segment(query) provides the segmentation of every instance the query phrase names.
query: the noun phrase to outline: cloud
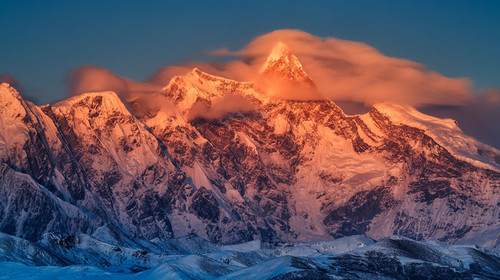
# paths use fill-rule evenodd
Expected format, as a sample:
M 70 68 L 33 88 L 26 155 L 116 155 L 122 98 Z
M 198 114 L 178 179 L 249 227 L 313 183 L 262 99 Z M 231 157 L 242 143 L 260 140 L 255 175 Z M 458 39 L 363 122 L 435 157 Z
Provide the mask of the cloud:
M 201 101 L 197 102 L 192 106 L 187 115 L 187 120 L 193 120 L 198 118 L 211 119 L 218 119 L 223 117 L 231 113 L 247 113 L 255 109 L 255 107 L 251 101 L 247 98 L 241 95 L 233 94 L 228 94 L 219 99 L 215 100 L 212 104 L 206 101 Z
M 25 90 L 23 84 L 14 76 L 10 74 L 6 73 L 2 73 L 1 75 L 0 73 L 0 83 L 7 83 L 14 88 L 22 95 L 24 94 Z
M 497 107 L 500 106 L 500 89 L 496 88 L 485 88 L 487 89 L 482 89 L 478 91 L 479 97 L 480 102 L 482 103 L 490 109 L 496 110 Z
M 369 105 L 380 102 L 392 102 L 409 104 L 414 106 L 433 105 L 460 105 L 470 103 L 474 98 L 471 89 L 471 83 L 468 79 L 462 78 L 458 79 L 448 78 L 436 72 L 428 70 L 425 66 L 413 61 L 385 56 L 372 47 L 363 43 L 331 38 L 320 38 L 299 30 L 279 30 L 257 37 L 241 50 L 236 52 L 231 52 L 226 49 L 215 50 L 212 54 L 221 55 L 241 56 L 248 65 L 248 69 L 256 69 L 263 64 L 271 49 L 280 41 L 286 44 L 299 59 L 305 70 L 326 97 L 335 101 L 348 101 L 359 102 Z M 230 75 L 235 75 L 230 69 L 226 69 Z
M 198 66 L 194 63 L 188 63 L 184 65 L 180 65 L 168 66 L 164 67 L 155 72 L 146 82 L 151 83 L 159 86 L 163 86 L 167 85 L 170 80 L 175 76 L 181 76 L 185 75 L 195 67 Z
M 81 66 L 67 75 L 68 94 L 73 95 L 90 91 L 112 90 L 125 100 L 135 100 L 135 105 L 146 104 L 143 108 L 157 109 L 159 103 L 168 104 L 159 109 L 166 110 L 175 110 L 174 105 L 167 102 L 158 93 L 174 76 L 186 74 L 195 67 L 207 73 L 240 81 L 253 81 L 269 93 L 271 88 L 261 76 L 260 70 L 271 50 L 280 41 L 286 44 L 297 57 L 323 96 L 349 108 L 353 113 L 368 110 L 371 105 L 381 102 L 403 103 L 418 107 L 426 113 L 437 116 L 456 119 L 464 131 L 491 145 L 498 147 L 500 135 L 500 89 L 483 89 L 473 93 L 472 82 L 464 78 L 449 78 L 430 70 L 423 65 L 409 60 L 386 56 L 367 44 L 333 38 L 322 38 L 297 30 L 278 30 L 255 38 L 241 50 L 233 52 L 227 49 L 220 49 L 211 53 L 215 56 L 229 56 L 238 59 L 227 62 L 195 62 L 161 68 L 144 82 L 138 82 L 117 75 L 108 70 L 95 66 Z M 202 118 L 215 119 L 223 117 L 230 113 L 247 112 L 254 109 L 250 102 L 243 97 L 230 95 L 211 104 L 206 102 L 197 102 L 188 113 L 188 119 Z M 286 99 L 316 99 L 301 91 L 285 90 L 287 94 L 278 97 Z
M 0 75 L 0 83 L 7 83 L 11 86 L 16 89 L 16 90 L 21 96 L 24 100 L 28 100 L 36 104 L 40 103 L 39 102 L 38 97 L 32 93 L 37 93 L 37 89 L 32 90 L 30 95 L 28 95 L 26 90 L 23 84 L 14 76 L 8 73 L 3 73 L 1 74 Z
M 160 93 L 149 93 L 145 94 L 141 94 L 135 95 L 131 98 L 125 104 L 134 114 L 136 116 L 140 118 L 150 118 L 155 116 L 160 111 L 168 115 L 173 114 L 177 112 L 177 108 L 175 104 L 164 95 Z
M 418 107 L 425 113 L 444 118 L 452 118 L 458 121 L 460 127 L 465 132 L 488 144 L 499 148 L 500 140 L 500 89 L 491 88 L 474 91 L 472 82 L 465 78 L 449 78 L 428 69 L 423 65 L 409 60 L 385 56 L 371 46 L 362 43 L 330 38 L 322 38 L 297 30 L 278 30 L 255 38 L 241 50 L 233 52 L 226 49 L 215 50 L 212 54 L 218 56 L 240 56 L 250 69 L 257 71 L 264 62 L 272 48 L 280 41 L 286 44 L 298 58 L 305 70 L 326 97 L 335 101 L 352 113 L 363 113 L 368 111 L 371 105 L 381 102 L 403 103 Z M 293 98 L 297 93 L 292 92 L 288 95 Z
M 251 65 L 242 61 L 235 60 L 224 63 L 214 62 L 190 62 L 182 65 L 168 66 L 162 68 L 155 72 L 146 82 L 157 85 L 164 86 L 175 76 L 180 76 L 185 75 L 195 67 L 204 72 L 214 75 L 239 81 L 252 81 L 256 80 L 258 73 L 254 66 Z
M 121 77 L 106 69 L 96 66 L 90 65 L 86 65 L 77 68 L 69 73 L 66 78 L 67 90 L 67 94 L 71 96 L 87 92 L 104 91 L 114 91 L 121 97 L 126 100 L 137 94 L 150 93 L 156 93 L 161 90 L 161 86 L 146 82 L 137 82 L 127 78 Z
M 79 67 L 68 73 L 66 78 L 67 88 L 67 95 L 72 96 L 87 92 L 106 91 L 114 91 L 136 115 L 140 116 L 160 111 L 169 113 L 173 113 L 176 109 L 175 105 L 164 96 L 160 94 L 162 88 L 167 85 L 174 76 L 185 75 L 195 67 L 208 73 L 228 77 L 237 80 L 243 80 L 253 75 L 254 71 L 249 69 L 248 65 L 239 61 L 235 61 L 227 63 L 188 63 L 184 65 L 170 66 L 165 67 L 159 70 L 144 82 L 138 82 L 118 75 L 106 69 L 97 66 L 87 65 Z M 212 104 L 204 102 L 196 102 L 187 115 L 188 120 L 192 120 L 198 118 L 215 119 L 223 117 L 230 113 L 245 113 L 255 109 L 249 100 L 242 96 L 238 95 L 229 94 L 217 100 Z M 230 73 L 236 73 L 232 76 Z

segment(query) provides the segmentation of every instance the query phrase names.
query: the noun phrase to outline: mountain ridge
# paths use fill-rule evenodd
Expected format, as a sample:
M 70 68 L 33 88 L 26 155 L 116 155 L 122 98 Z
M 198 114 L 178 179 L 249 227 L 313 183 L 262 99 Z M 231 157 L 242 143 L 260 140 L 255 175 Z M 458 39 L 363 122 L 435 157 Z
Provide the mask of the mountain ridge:
M 175 77 L 155 98 L 150 110 L 143 99 L 122 100 L 113 92 L 86 93 L 48 106 L 37 106 L 23 99 L 4 83 L 0 87 L 0 101 L 3 105 L 0 134 L 1 161 L 3 168 L 0 189 L 6 194 L 0 201 L 0 212 L 3 218 L 0 231 L 34 241 L 49 233 L 64 235 L 90 234 L 105 226 L 115 242 L 133 244 L 194 234 L 216 243 L 228 244 L 254 240 L 322 240 L 363 233 L 377 239 L 398 233 L 418 240 L 437 239 L 452 243 L 469 240 L 495 247 L 500 243 L 493 237 L 480 239 L 482 230 L 499 231 L 500 175 L 496 158 L 500 152 L 467 136 L 451 121 L 429 117 L 405 107 L 377 104 L 366 114 L 349 116 L 333 102 L 324 100 L 288 100 L 268 96 L 255 83 L 235 81 L 207 74 L 195 68 L 185 76 Z M 212 118 L 189 117 L 200 103 L 207 111 L 219 106 Z M 232 106 L 226 96 L 237 96 L 241 106 Z M 33 218 L 25 213 L 37 213 Z

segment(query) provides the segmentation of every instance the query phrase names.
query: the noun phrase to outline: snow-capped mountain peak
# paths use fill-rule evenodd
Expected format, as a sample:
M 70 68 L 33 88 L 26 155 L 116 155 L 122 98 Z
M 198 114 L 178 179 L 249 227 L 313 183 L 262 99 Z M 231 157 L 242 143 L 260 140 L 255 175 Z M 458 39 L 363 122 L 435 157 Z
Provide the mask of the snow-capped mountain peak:
M 194 104 L 200 100 L 210 102 L 214 101 L 228 95 L 238 95 L 256 98 L 263 98 L 262 92 L 258 89 L 254 83 L 250 82 L 241 82 L 209 74 L 204 72 L 197 68 L 195 68 L 187 74 L 183 76 L 175 76 L 162 91 L 164 95 L 176 105 L 180 112 L 184 112 L 190 109 Z
M 0 83 L 0 100 L 4 102 L 7 102 L 7 100 L 11 100 L 13 98 L 19 100 L 21 100 L 22 99 L 20 95 L 10 84 L 6 83 Z
M 124 105 L 116 93 L 112 91 L 103 91 L 101 92 L 90 92 L 78 95 L 62 101 L 57 103 L 52 107 L 62 107 L 79 106 L 83 106 L 92 105 L 88 102 L 95 102 L 101 109 L 117 109 L 121 111 L 127 111 Z
M 277 60 L 284 56 L 289 56 L 293 54 L 291 52 L 287 45 L 280 41 L 274 46 L 269 56 L 268 55 L 268 60 Z
M 27 113 L 23 105 L 23 101 L 18 92 L 7 83 L 2 83 L 0 86 L 0 160 L 4 162 L 4 160 L 15 163 L 19 162 L 23 156 L 12 156 L 12 154 L 22 152 L 22 148 L 28 137 L 29 132 L 24 123 L 28 122 Z
M 269 77 L 275 78 L 277 77 L 285 81 L 295 83 L 303 84 L 307 84 L 311 86 L 314 86 L 312 79 L 308 76 L 299 60 L 298 59 L 283 42 L 278 42 L 274 47 L 271 52 L 263 66 L 261 70 L 262 74 Z

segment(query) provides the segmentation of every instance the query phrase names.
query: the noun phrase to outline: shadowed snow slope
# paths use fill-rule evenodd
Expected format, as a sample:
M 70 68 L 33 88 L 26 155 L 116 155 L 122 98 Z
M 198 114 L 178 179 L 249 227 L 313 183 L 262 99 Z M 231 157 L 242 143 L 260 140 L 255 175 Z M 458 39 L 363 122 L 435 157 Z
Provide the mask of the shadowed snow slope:
M 449 245 L 433 241 L 425 243 L 397 236 L 386 238 L 377 242 L 360 236 L 352 236 L 331 241 L 299 243 L 272 243 L 260 242 L 260 247 L 253 244 L 232 245 L 235 251 L 223 246 L 210 253 L 202 250 L 197 254 L 181 255 L 157 255 L 158 261 L 148 262 L 146 256 L 135 260 L 136 264 L 127 260 L 118 266 L 103 267 L 107 270 L 81 265 L 73 265 L 64 267 L 48 266 L 27 266 L 12 260 L 0 262 L 0 279 L 50 279 L 63 278 L 84 279 L 359 279 L 497 279 L 500 275 L 500 259 L 498 255 L 477 247 Z M 133 274 L 110 272 L 129 267 L 136 269 L 156 263 L 151 269 Z M 82 253 L 85 258 L 92 262 L 93 255 Z M 107 259 L 116 262 L 121 260 L 114 256 Z M 93 249 L 94 251 L 105 250 L 101 245 Z M 116 253 L 120 247 L 114 247 Z M 2 235 L 1 240 L 7 238 Z

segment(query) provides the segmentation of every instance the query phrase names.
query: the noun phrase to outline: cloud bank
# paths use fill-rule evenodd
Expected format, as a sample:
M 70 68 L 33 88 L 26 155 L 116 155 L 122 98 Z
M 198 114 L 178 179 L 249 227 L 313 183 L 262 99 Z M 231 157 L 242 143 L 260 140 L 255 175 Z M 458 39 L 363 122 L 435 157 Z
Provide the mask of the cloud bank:
M 197 63 L 193 62 L 175 66 L 167 66 L 159 70 L 144 82 L 138 82 L 117 75 L 106 69 L 89 65 L 80 67 L 69 73 L 66 78 L 69 96 L 90 91 L 112 90 L 127 100 L 135 94 L 158 92 L 175 76 L 186 74 L 196 66 L 207 73 L 241 81 L 253 81 L 262 86 L 265 91 L 269 87 L 261 76 L 259 71 L 273 47 L 279 42 L 285 43 L 297 57 L 324 97 L 336 101 L 358 102 L 368 106 L 381 102 L 403 103 L 418 107 L 439 105 L 452 106 L 461 106 L 478 102 L 477 98 L 472 92 L 472 84 L 467 78 L 449 78 L 428 69 L 423 65 L 409 60 L 385 56 L 367 44 L 333 38 L 321 38 L 299 30 L 278 30 L 255 38 L 241 50 L 233 52 L 222 48 L 211 53 L 215 56 L 235 56 L 241 59 L 223 63 Z M 308 99 L 307 92 L 300 98 L 296 98 L 299 93 L 291 91 L 288 95 L 280 95 L 285 99 Z
M 207 73 L 240 81 L 254 81 L 265 91 L 269 88 L 259 71 L 273 47 L 280 41 L 286 44 L 299 60 L 324 97 L 345 104 L 354 104 L 356 110 L 363 107 L 355 104 L 363 104 L 365 108 L 380 102 L 402 103 L 417 107 L 427 113 L 437 116 L 457 119 L 464 131 L 477 137 L 481 140 L 498 147 L 500 142 L 500 89 L 486 89 L 474 91 L 472 82 L 465 78 L 449 78 L 427 68 L 423 65 L 409 60 L 386 56 L 367 44 L 333 38 L 322 38 L 297 30 L 278 30 L 255 38 L 241 50 L 235 51 L 220 49 L 211 53 L 214 57 L 229 56 L 236 59 L 225 63 L 213 62 L 195 62 L 161 68 L 144 82 L 138 82 L 117 75 L 108 70 L 95 66 L 82 66 L 69 73 L 66 80 L 69 94 L 73 95 L 90 91 L 113 90 L 125 100 L 137 99 L 146 100 L 143 95 L 158 93 L 174 76 L 186 74 L 195 67 Z M 228 113 L 243 112 L 250 109 L 241 106 L 244 102 L 236 97 L 229 97 L 212 104 L 197 103 L 189 113 L 188 119 L 201 118 L 213 119 L 221 117 Z M 291 91 L 278 97 L 285 99 L 315 99 L 305 93 Z
M 331 38 L 320 38 L 299 30 L 279 30 L 255 38 L 241 50 L 233 52 L 226 49 L 217 50 L 212 53 L 216 56 L 224 55 L 237 56 L 242 59 L 223 63 L 188 63 L 184 65 L 168 66 L 159 70 L 144 82 L 137 82 L 117 75 L 108 70 L 95 66 L 82 66 L 71 72 L 67 77 L 68 91 L 71 95 L 89 91 L 112 90 L 127 98 L 136 93 L 159 92 L 175 75 L 184 75 L 196 66 L 207 73 L 241 81 L 254 81 L 265 89 L 270 88 L 263 80 L 258 71 L 274 46 L 280 41 L 286 44 L 297 57 L 324 97 L 336 101 L 344 101 L 359 102 L 369 106 L 381 102 L 403 103 L 419 107 L 431 105 L 453 105 L 458 106 L 471 103 L 475 98 L 470 80 L 463 78 L 449 78 L 428 69 L 424 66 L 413 61 L 385 56 L 372 47 L 362 43 Z M 307 92 L 300 96 L 298 92 L 290 91 L 290 93 L 278 96 L 284 99 L 309 99 Z M 310 99 L 317 99 L 316 95 Z
M 372 47 L 363 43 L 330 38 L 320 38 L 299 30 L 279 30 L 257 37 L 240 51 L 232 52 L 225 49 L 214 51 L 213 55 L 226 55 L 241 56 L 251 69 L 257 69 L 265 60 L 271 49 L 280 41 L 286 44 L 298 58 L 305 70 L 316 84 L 321 92 L 328 98 L 334 100 L 359 102 L 370 105 L 380 102 L 390 102 L 410 104 L 414 106 L 433 105 L 462 105 L 471 102 L 474 98 L 471 89 L 471 83 L 468 79 L 462 78 L 458 79 L 448 78 L 438 73 L 429 70 L 424 66 L 413 61 L 385 56 Z

